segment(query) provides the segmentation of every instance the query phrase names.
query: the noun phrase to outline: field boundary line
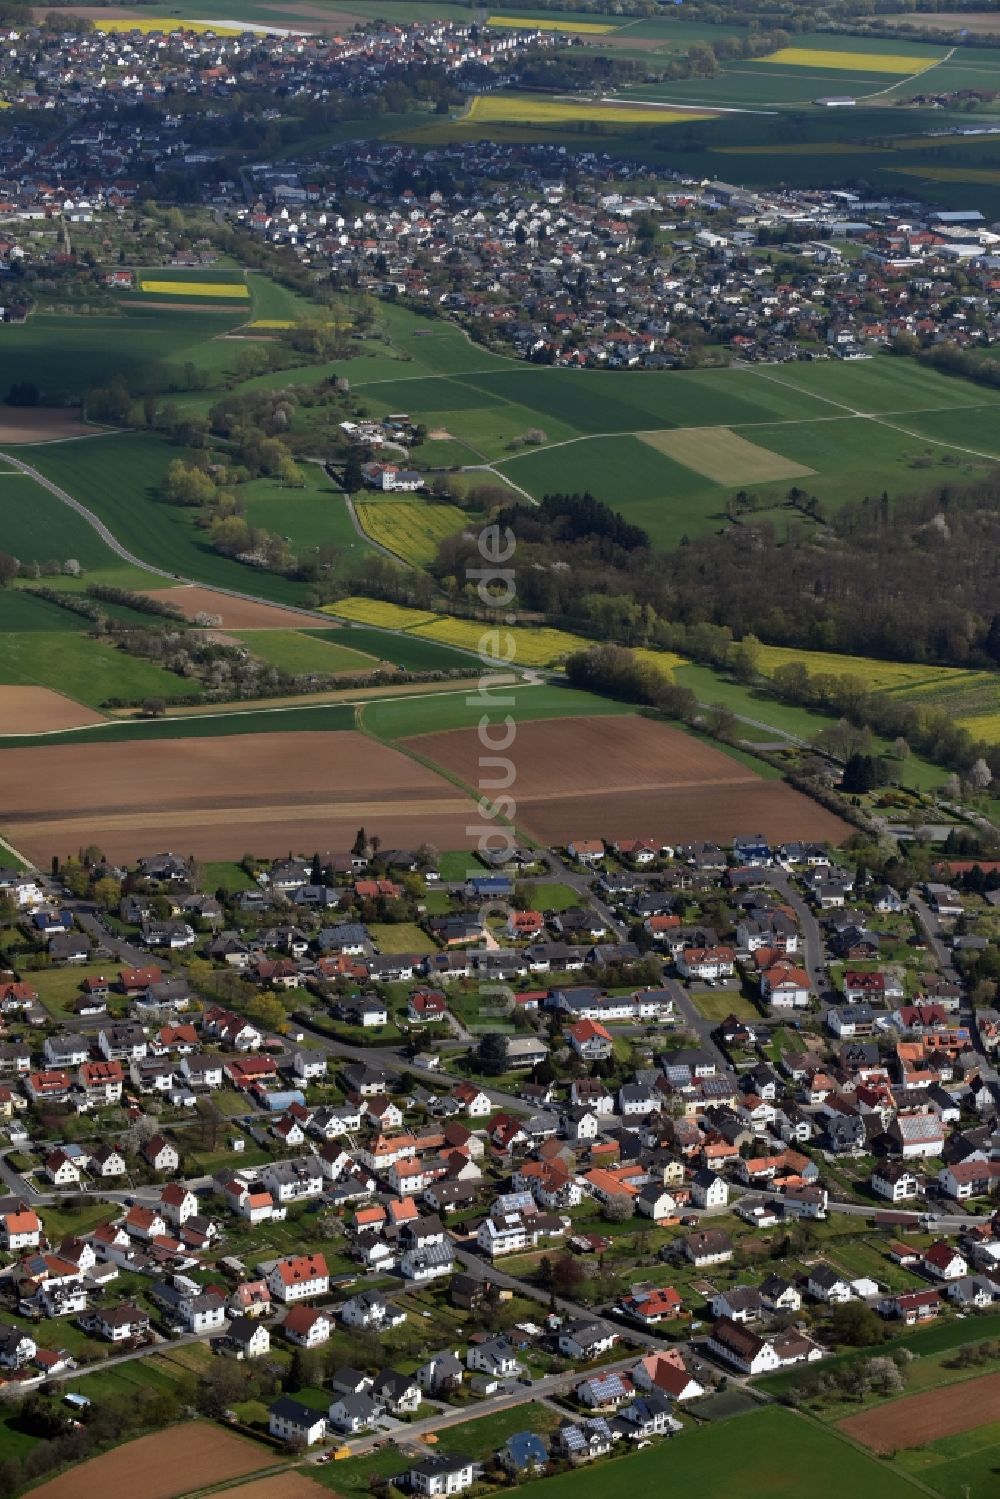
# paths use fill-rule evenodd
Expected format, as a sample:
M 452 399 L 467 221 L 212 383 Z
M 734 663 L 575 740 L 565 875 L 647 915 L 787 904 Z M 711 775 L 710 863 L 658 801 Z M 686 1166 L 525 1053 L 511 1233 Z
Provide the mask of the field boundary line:
M 412 569 L 414 565 L 402 556 L 376 540 L 366 532 L 358 515 L 354 499 L 346 491 L 342 491 L 347 511 L 355 531 L 361 541 L 377 550 L 391 560 Z
M 420 701 L 435 698 L 469 694 L 475 687 L 478 679 L 471 677 L 465 680 L 465 685 L 439 692 L 399 694 L 390 697 L 344 698 L 329 701 L 266 707 L 247 706 L 238 710 L 195 713 L 157 718 L 112 718 L 93 724 L 30 733 L 0 734 L 0 738 L 33 740 L 80 733 L 88 729 L 98 732 L 113 727 L 129 727 L 150 724 L 183 724 L 214 720 L 226 721 L 243 717 L 295 713 L 326 708 L 348 707 L 363 708 L 370 703 Z M 516 687 L 540 685 L 528 678 L 519 678 L 509 684 Z M 12 848 L 17 857 L 24 857 Z M 344 732 L 341 730 L 330 730 L 324 732 Z
M 950 411 L 996 409 L 983 402 L 970 404 L 930 406 L 880 413 L 857 411 L 845 407 L 842 414 L 739 422 L 724 422 L 693 426 L 658 427 L 607 432 L 585 433 L 494 459 L 488 467 L 495 469 L 515 461 L 584 441 L 632 436 L 639 438 L 665 433 L 708 432 L 721 428 L 736 432 L 747 429 L 768 428 L 790 425 L 803 425 L 859 419 L 880 421 L 889 416 L 910 416 Z M 771 377 L 773 382 L 808 396 L 813 393 Z M 476 466 L 467 466 L 461 471 L 475 471 Z M 754 367 L 761 379 L 767 377 Z M 921 434 L 907 434 L 919 439 Z M 818 400 L 830 400 L 825 397 L 817 396 Z M 502 476 L 512 483 L 508 475 Z M 747 369 L 751 366 L 734 366 Z
M 13 858 L 19 862 L 30 872 L 38 873 L 38 868 L 33 862 L 2 835 L 0 835 L 0 849 L 4 850 L 10 854 Z
M 861 100 L 868 100 L 890 94 L 900 87 L 911 82 L 915 79 L 924 77 L 936 68 L 949 61 L 957 50 L 957 46 L 953 45 L 943 57 L 933 61 L 923 68 L 898 80 L 888 87 L 863 95 L 856 96 Z
M 858 1442 L 842 1431 L 833 1423 L 829 1424 L 822 1422 L 816 1417 L 801 1411 L 797 1411 L 793 1413 L 811 1426 L 834 1435 L 849 1447 L 869 1458 L 894 1476 L 909 1482 L 918 1490 L 934 1499 L 941 1499 L 940 1492 L 932 1488 L 921 1479 L 910 1472 L 905 1472 L 895 1467 L 889 1459 Z
M 174 581 L 176 575 L 154 565 L 144 562 L 127 549 L 96 514 L 35 468 L 5 451 L 0 451 L 0 459 L 10 463 L 19 471 L 32 478 L 43 488 L 82 517 L 97 533 L 114 554 L 138 569 Z
M 996 463 L 1000 463 L 1000 453 L 987 453 L 954 443 L 950 443 L 943 440 L 927 437 L 923 434 L 911 432 L 898 424 L 878 417 L 879 423 L 888 428 L 932 445 L 945 447 L 961 453 L 983 458 Z

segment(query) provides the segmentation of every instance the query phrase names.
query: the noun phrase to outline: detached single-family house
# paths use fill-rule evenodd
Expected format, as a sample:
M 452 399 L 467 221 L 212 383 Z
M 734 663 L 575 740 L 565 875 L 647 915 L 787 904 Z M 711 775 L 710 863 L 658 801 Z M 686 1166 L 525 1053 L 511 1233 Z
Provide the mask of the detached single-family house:
M 269 1290 L 275 1299 L 286 1304 L 325 1294 L 329 1291 L 329 1276 L 325 1259 L 322 1254 L 287 1256 L 276 1261 L 267 1278 Z
M 271 1435 L 287 1442 L 301 1443 L 308 1447 L 321 1440 L 326 1434 L 327 1422 L 325 1414 L 289 1396 L 282 1396 L 272 1404 L 269 1410 L 268 1428 Z
M 416 1493 L 426 1496 L 430 1499 L 460 1493 L 472 1486 L 476 1476 L 477 1465 L 469 1458 L 457 1455 L 436 1454 L 412 1466 L 407 1475 L 410 1488 Z

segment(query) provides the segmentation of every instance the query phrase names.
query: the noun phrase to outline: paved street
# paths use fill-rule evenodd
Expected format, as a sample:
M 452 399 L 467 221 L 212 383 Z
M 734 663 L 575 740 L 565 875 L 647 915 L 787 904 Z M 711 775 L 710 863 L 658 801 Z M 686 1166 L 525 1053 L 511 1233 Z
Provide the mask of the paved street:
M 492 1262 L 461 1248 L 456 1248 L 456 1259 L 468 1272 L 481 1280 L 486 1280 L 550 1307 L 553 1300 L 557 1311 L 614 1327 L 619 1334 L 640 1345 L 652 1348 L 662 1347 L 665 1341 L 632 1326 L 625 1328 L 617 1322 L 610 1323 L 594 1308 L 570 1301 L 558 1295 L 553 1298 L 548 1291 L 533 1285 L 507 1272 Z
M 961 993 L 959 1016 L 960 1023 L 968 1028 L 972 1045 L 977 1051 L 986 1056 L 979 1032 L 971 996 L 954 963 L 952 951 L 943 939 L 944 933 L 938 918 L 918 892 L 914 889 L 910 894 L 910 902 L 918 917 L 926 935 L 942 975 L 946 980 L 959 986 Z

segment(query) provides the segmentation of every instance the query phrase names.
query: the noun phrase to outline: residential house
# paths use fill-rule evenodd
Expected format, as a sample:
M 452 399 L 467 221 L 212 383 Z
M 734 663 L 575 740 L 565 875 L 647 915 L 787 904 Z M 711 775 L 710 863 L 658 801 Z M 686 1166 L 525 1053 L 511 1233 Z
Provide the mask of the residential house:
M 270 1406 L 268 1416 L 268 1429 L 271 1435 L 287 1442 L 312 1446 L 326 1435 L 326 1415 L 287 1395 L 281 1397 Z

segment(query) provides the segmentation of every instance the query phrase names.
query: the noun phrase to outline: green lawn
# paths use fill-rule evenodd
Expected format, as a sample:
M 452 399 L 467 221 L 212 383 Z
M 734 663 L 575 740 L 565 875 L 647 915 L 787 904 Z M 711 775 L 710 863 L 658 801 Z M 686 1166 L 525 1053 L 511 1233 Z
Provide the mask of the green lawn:
M 420 952 L 425 953 L 437 951 L 436 943 L 423 930 L 414 923 L 400 922 L 398 923 L 374 923 L 369 925 L 369 930 L 373 939 L 381 952 L 386 954 Z
M 438 1450 L 465 1455 L 484 1462 L 500 1449 L 510 1435 L 523 1431 L 530 1431 L 545 1434 L 552 1431 L 559 1422 L 554 1410 L 543 1404 L 530 1401 L 510 1409 L 442 1429 L 439 1434 Z
M 256 888 L 256 882 L 238 864 L 226 861 L 220 862 L 209 862 L 204 865 L 204 883 L 206 890 L 215 891 L 221 887 L 230 892 L 236 892 Z
M 538 909 L 544 912 L 562 912 L 581 903 L 580 893 L 568 885 L 557 882 L 534 881 L 530 879 L 526 882 L 531 890 Z
M 0 1460 L 10 1458 L 23 1459 L 41 1439 L 23 1430 L 16 1410 L 0 1410 Z
M 723 991 L 696 993 L 691 995 L 694 1006 L 704 1018 L 716 1023 L 720 1023 L 731 1015 L 735 1015 L 737 1019 L 752 1022 L 760 1022 L 761 1012 L 746 998 L 736 992 Z
M 469 851 L 444 851 L 438 855 L 438 869 L 442 879 L 449 882 L 463 881 L 472 876 L 486 874 L 486 867 Z

